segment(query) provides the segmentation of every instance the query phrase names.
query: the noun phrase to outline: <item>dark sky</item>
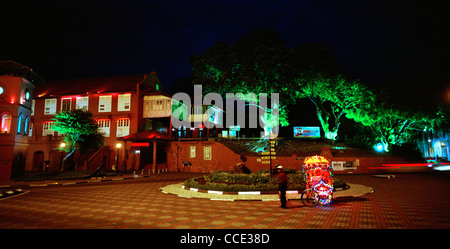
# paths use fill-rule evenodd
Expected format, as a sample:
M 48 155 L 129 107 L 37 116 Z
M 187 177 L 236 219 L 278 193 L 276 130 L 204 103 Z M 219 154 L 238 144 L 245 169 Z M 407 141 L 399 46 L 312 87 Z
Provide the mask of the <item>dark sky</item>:
M 243 0 L 153 1 L 136 0 L 118 1 L 113 0 L 71 1 L 38 0 L 34 1 L 15 0 L 8 4 L 1 2 L 0 13 L 1 36 L 0 41 L 0 58 L 10 58 L 31 67 L 45 79 L 50 80 L 105 76 L 141 74 L 156 70 L 166 90 L 175 79 L 190 76 L 189 57 L 210 47 L 219 40 L 231 43 L 243 36 L 250 30 L 269 28 L 276 30 L 289 48 L 309 42 L 322 42 L 334 47 L 341 71 L 354 75 L 372 86 L 386 86 L 398 90 L 409 88 L 418 90 L 407 90 L 425 98 L 443 98 L 445 90 L 450 89 L 450 35 L 449 5 L 425 2 L 421 3 L 405 1 L 248 1 Z

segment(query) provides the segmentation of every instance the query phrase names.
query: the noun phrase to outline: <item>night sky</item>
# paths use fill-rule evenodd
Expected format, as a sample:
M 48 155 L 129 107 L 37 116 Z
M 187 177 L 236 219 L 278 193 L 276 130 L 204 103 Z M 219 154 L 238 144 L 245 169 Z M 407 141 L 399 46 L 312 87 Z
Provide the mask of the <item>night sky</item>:
M 0 59 L 11 59 L 28 66 L 47 80 L 142 74 L 156 70 L 166 90 L 173 81 L 190 75 L 189 57 L 202 52 L 220 40 L 231 43 L 243 36 L 249 31 L 265 28 L 275 29 L 289 48 L 310 42 L 321 42 L 330 45 L 336 51 L 336 59 L 342 72 L 351 74 L 372 86 L 413 94 L 410 98 L 445 101 L 446 89 L 450 90 L 450 24 L 449 5 L 398 1 L 221 1 L 216 0 L 182 1 L 140 1 L 136 0 L 118 1 L 54 1 L 50 0 L 24 1 L 16 0 L 9 4 L 1 3 L 0 12 L 1 37 L 0 42 Z

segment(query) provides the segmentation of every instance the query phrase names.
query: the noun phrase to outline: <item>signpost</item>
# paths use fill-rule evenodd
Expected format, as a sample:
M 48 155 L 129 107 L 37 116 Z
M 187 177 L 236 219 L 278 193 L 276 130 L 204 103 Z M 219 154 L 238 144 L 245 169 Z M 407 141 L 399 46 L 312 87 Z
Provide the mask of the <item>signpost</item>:
M 270 174 L 272 174 L 272 160 L 275 160 L 276 158 L 276 139 L 269 139 L 270 147 L 270 151 L 266 151 L 260 152 L 261 158 L 261 163 L 264 164 L 270 164 Z

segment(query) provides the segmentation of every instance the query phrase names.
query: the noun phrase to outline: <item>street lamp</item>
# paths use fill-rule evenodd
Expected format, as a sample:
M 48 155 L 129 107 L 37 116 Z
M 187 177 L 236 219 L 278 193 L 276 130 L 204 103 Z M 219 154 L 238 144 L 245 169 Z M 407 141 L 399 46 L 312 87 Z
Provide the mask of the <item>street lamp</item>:
M 62 142 L 61 141 L 60 148 L 60 170 L 64 168 L 64 164 L 62 163 L 64 163 L 63 156 L 64 148 L 66 147 L 66 143 Z
M 116 161 L 116 171 L 118 170 L 119 156 L 119 152 L 122 145 L 121 143 L 117 143 L 116 146 L 117 150 Z

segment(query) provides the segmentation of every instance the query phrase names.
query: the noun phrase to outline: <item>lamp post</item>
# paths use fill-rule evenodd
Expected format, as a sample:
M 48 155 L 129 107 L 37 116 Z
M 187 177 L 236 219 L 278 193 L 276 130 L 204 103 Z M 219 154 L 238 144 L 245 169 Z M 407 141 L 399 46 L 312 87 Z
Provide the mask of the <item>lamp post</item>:
M 63 159 L 63 155 L 64 149 L 66 147 L 66 143 L 62 142 L 61 141 L 60 148 L 60 153 L 61 151 L 60 158 L 60 170 L 64 168 L 63 161 L 64 163 Z
M 119 152 L 122 145 L 121 143 L 117 143 L 116 146 L 117 150 L 116 161 L 116 168 L 115 172 L 116 171 L 118 170 L 119 158 Z

